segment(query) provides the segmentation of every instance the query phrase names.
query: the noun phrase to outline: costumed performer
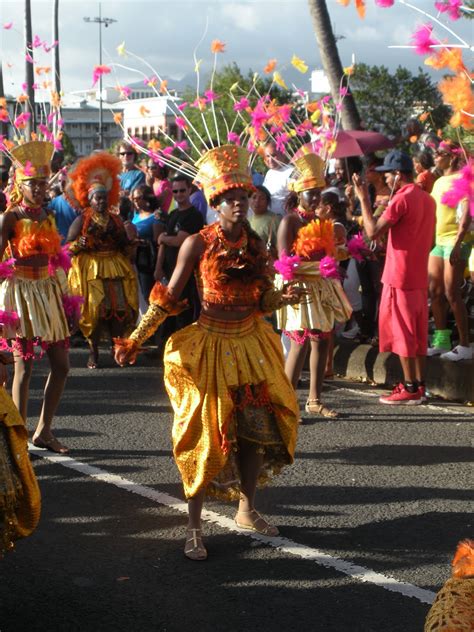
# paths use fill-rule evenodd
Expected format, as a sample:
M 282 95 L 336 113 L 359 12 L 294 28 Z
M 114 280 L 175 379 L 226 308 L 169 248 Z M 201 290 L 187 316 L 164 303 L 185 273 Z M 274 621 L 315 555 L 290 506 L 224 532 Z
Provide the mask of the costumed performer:
M 321 200 L 321 192 L 325 187 L 324 171 L 325 167 L 324 161 L 315 153 L 304 153 L 304 146 L 293 160 L 295 169 L 289 185 L 291 191 L 287 199 L 287 214 L 281 221 L 277 235 L 279 258 L 274 267 L 282 273 L 276 277 L 276 287 L 282 287 L 285 278 L 295 280 L 298 287 L 306 292 L 298 305 L 286 305 L 277 311 L 277 325 L 291 340 L 290 350 L 285 363 L 285 371 L 292 385 L 296 388 L 308 350 L 310 350 L 310 389 L 305 408 L 307 412 L 331 418 L 338 417 L 337 412 L 324 406 L 321 401 L 321 395 L 330 339 L 336 321 L 345 322 L 350 317 L 352 309 L 339 281 L 339 268 L 335 258 L 336 250 L 333 222 L 329 219 L 323 220 L 317 218 L 316 212 Z
M 79 326 L 91 347 L 87 367 L 95 370 L 99 364 L 99 344 L 103 330 L 107 331 L 112 346 L 112 337 L 128 335 L 136 323 L 138 308 L 138 291 L 136 275 L 129 259 L 133 246 L 128 237 L 122 219 L 109 209 L 118 204 L 120 183 L 118 177 L 121 170 L 120 160 L 106 152 L 100 152 L 80 160 L 69 174 L 66 195 L 84 211 L 71 225 L 67 238 L 73 258 L 69 278 L 71 294 L 84 297 Z
M 28 435 L 24 421 L 4 387 L 0 386 L 0 557 L 6 552 L 13 549 L 15 540 L 30 535 L 35 529 L 39 520 L 41 508 L 41 500 L 39 487 L 28 454 Z M 4 384 L 7 378 L 6 366 L 9 362 L 9 358 L 4 354 L 0 354 L 0 384 Z
M 138 327 L 127 340 L 117 340 L 116 359 L 119 364 L 133 363 L 141 345 L 168 315 L 177 313 L 184 308 L 179 298 L 190 276 L 195 271 L 202 307 L 199 320 L 172 335 L 167 343 L 164 358 L 165 385 L 174 410 L 173 438 L 174 456 L 181 475 L 190 511 L 184 553 L 189 559 L 202 560 L 208 556 L 201 537 L 201 514 L 205 493 L 230 499 L 240 498 L 235 521 L 239 527 L 253 530 L 268 536 L 276 536 L 279 530 L 267 522 L 254 508 L 255 488 L 293 460 L 297 434 L 298 407 L 294 391 L 285 375 L 280 340 L 262 316 L 282 304 L 298 301 L 302 292 L 286 285 L 279 291 L 274 289 L 265 244 L 250 227 L 246 219 L 252 183 L 247 149 L 233 145 L 223 145 L 206 152 L 197 163 L 196 181 L 203 187 L 207 200 L 218 215 L 218 221 L 186 239 L 181 247 L 175 269 L 167 288 L 156 282 L 150 296 L 150 306 Z
M 26 421 L 30 382 L 36 345 L 46 352 L 50 365 L 50 372 L 47 379 L 39 421 L 32 438 L 34 446 L 65 454 L 69 451 L 53 434 L 51 429 L 53 417 L 58 406 L 69 370 L 69 339 L 70 329 L 75 327 L 77 304 L 68 294 L 66 271 L 70 264 L 69 259 L 61 249 L 61 239 L 56 227 L 54 216 L 45 206 L 51 158 L 54 150 L 53 143 L 42 141 L 31 141 L 12 148 L 9 154 L 15 168 L 15 180 L 7 212 L 1 216 L 0 260 L 8 247 L 11 258 L 1 264 L 0 309 L 3 314 L 2 331 L 4 346 L 13 351 L 15 364 L 12 393 L 13 399 L 22 417 Z

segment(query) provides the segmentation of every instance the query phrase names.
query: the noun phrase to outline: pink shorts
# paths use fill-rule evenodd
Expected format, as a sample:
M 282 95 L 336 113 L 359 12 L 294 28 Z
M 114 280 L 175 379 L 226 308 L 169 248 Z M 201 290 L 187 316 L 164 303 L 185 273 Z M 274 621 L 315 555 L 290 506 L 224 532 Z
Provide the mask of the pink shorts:
M 426 289 L 405 290 L 394 288 L 388 285 L 383 285 L 379 314 L 379 350 L 391 352 L 403 357 L 426 356 L 428 343 L 428 293 Z

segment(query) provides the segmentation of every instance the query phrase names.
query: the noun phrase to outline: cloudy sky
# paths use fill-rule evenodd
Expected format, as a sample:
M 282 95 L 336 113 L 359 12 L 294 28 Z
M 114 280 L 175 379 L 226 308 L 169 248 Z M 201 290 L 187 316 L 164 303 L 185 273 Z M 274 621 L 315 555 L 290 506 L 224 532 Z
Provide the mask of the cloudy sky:
M 148 61 L 160 74 L 178 78 L 194 70 L 193 51 L 203 37 L 197 53 L 204 71 L 211 61 L 210 43 L 214 38 L 226 42 L 226 53 L 218 58 L 220 65 L 234 61 L 245 71 L 249 69 L 260 72 L 270 58 L 277 58 L 283 77 L 293 53 L 305 60 L 311 69 L 321 67 L 319 54 L 311 24 L 307 0 L 250 0 L 235 2 L 228 0 L 195 0 L 191 2 L 176 0 L 116 0 L 101 2 L 102 16 L 118 20 L 108 28 L 103 28 L 103 64 L 118 62 L 151 74 L 134 59 L 119 57 L 115 48 L 124 41 L 126 48 Z M 353 3 L 345 9 L 335 0 L 326 0 L 336 34 L 340 36 L 339 49 L 343 65 L 350 65 L 353 54 L 358 62 L 385 65 L 392 69 L 401 64 L 415 71 L 424 61 L 410 50 L 390 49 L 388 45 L 407 44 L 415 26 L 427 20 L 399 2 L 393 9 L 379 9 L 372 0 L 367 0 L 367 15 L 364 21 L 358 18 Z M 80 0 L 60 0 L 60 21 L 61 65 L 64 92 L 86 90 L 91 87 L 93 66 L 99 62 L 98 25 L 84 23 L 83 17 L 99 16 L 99 3 Z M 22 52 L 23 0 L 0 0 L 1 50 L 4 72 L 5 92 L 17 95 L 21 90 L 24 56 Z M 51 22 L 53 0 L 32 0 L 33 34 L 48 42 L 52 41 Z M 444 22 L 472 45 L 474 23 L 463 20 L 454 22 Z M 140 74 L 116 68 L 116 75 L 108 83 L 123 83 L 140 79 Z M 411 0 L 412 4 L 428 11 L 433 7 L 433 0 Z M 37 54 L 37 64 L 50 65 L 49 54 Z M 455 41 L 448 33 L 436 26 L 435 35 Z M 309 74 L 301 77 L 299 88 L 308 88 Z M 14 25 L 7 31 L 3 26 L 10 23 Z

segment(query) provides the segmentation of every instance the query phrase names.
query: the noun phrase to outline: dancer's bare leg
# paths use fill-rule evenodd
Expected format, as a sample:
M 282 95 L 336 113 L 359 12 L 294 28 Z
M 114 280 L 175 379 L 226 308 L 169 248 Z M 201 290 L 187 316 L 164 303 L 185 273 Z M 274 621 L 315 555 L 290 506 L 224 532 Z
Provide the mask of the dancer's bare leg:
M 310 347 L 308 339 L 301 345 L 292 340 L 291 341 L 290 350 L 286 359 L 285 366 L 285 372 L 294 389 L 296 389 L 303 368 L 307 353 Z
M 239 460 L 241 489 L 240 496 L 239 505 L 236 517 L 236 521 L 239 526 L 244 526 L 267 535 L 272 536 L 278 535 L 278 529 L 270 524 L 261 516 L 255 511 L 255 496 L 258 478 L 264 461 L 264 454 L 259 444 L 243 440 L 239 440 L 239 449 L 238 454 Z
M 51 429 L 53 419 L 60 401 L 62 395 L 69 370 L 69 352 L 64 346 L 58 345 L 53 345 L 48 348 L 47 353 L 50 364 L 50 372 L 48 376 L 44 392 L 43 404 L 38 424 L 33 436 L 33 440 L 39 440 L 39 442 L 50 443 L 54 440 L 58 443 L 55 439 Z
M 21 354 L 15 351 L 13 354 L 14 356 L 14 372 L 12 388 L 12 398 L 26 424 L 27 418 L 27 413 L 29 394 L 29 386 L 32 373 L 33 359 L 25 360 Z
M 310 400 L 315 399 L 320 400 L 323 384 L 324 376 L 328 354 L 330 340 L 327 338 L 318 338 L 320 339 L 310 341 L 311 350 L 310 359 L 310 379 L 309 398 Z

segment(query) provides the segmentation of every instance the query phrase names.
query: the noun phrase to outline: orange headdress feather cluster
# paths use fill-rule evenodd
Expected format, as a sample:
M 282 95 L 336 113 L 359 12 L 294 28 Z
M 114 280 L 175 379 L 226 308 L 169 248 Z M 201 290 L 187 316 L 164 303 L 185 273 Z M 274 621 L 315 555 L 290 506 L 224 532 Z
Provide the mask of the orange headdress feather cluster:
M 83 209 L 89 206 L 89 196 L 90 192 L 95 190 L 104 189 L 108 192 L 109 200 L 109 206 L 115 206 L 118 202 L 119 198 L 120 184 L 118 177 L 121 171 L 121 164 L 118 158 L 106 152 L 99 152 L 80 160 L 77 163 L 69 173 L 65 193 L 72 206 Z

